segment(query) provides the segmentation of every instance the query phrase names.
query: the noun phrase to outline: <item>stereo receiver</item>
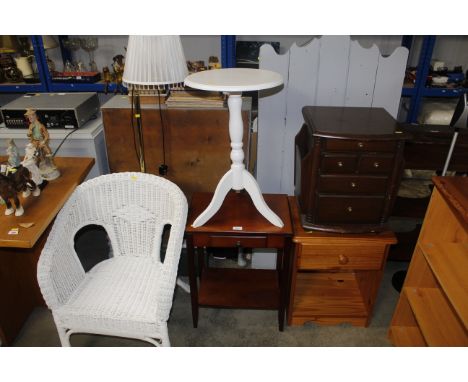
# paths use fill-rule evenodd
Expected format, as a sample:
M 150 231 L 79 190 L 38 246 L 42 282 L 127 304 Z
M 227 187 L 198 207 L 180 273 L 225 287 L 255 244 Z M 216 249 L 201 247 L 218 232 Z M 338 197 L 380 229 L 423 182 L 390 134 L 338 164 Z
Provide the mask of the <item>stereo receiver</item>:
M 36 93 L 34 94 L 26 94 L 3 106 L 0 110 L 5 124 L 7 128 L 29 128 L 29 123 L 27 119 L 24 115 L 27 109 L 34 109 L 40 121 L 48 128 L 66 128 L 73 129 L 81 127 L 94 116 L 98 113 L 100 106 L 97 93 Z

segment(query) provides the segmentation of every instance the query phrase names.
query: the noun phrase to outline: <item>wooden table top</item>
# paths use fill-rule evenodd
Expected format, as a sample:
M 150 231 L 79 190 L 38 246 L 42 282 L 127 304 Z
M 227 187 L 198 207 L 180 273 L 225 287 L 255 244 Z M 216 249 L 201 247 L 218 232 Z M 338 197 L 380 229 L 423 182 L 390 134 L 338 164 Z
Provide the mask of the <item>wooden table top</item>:
M 190 226 L 193 222 L 204 210 L 208 205 L 213 197 L 213 193 L 194 193 L 191 202 L 187 223 L 186 232 L 191 233 L 222 233 L 248 234 L 251 233 L 287 235 L 292 235 L 292 227 L 289 210 L 287 195 L 277 194 L 263 194 L 266 203 L 282 220 L 284 224 L 282 228 L 274 226 L 259 213 L 255 207 L 249 195 L 244 191 L 237 193 L 231 190 L 227 195 L 221 207 L 217 212 L 207 223 L 200 227 L 196 228 Z M 243 229 L 235 229 L 241 227 Z
M 435 185 L 459 220 L 464 227 L 468 227 L 468 177 L 454 176 L 452 177 L 433 177 L 433 181 Z
M 44 189 L 39 197 L 30 196 L 25 199 L 21 198 L 25 212 L 23 216 L 17 217 L 14 214 L 9 216 L 4 215 L 5 205 L 0 207 L 0 247 L 21 248 L 32 248 L 40 237 L 44 232 L 73 192 L 76 187 L 85 179 L 95 162 L 94 158 L 62 157 L 56 157 L 55 163 L 62 175 L 55 180 L 50 181 Z M 31 228 L 25 228 L 19 226 L 19 223 L 35 223 Z M 19 228 L 19 233 L 16 235 L 9 235 L 8 232 L 13 228 Z M 0 156 L 0 161 L 6 160 Z
M 358 239 L 362 242 L 374 242 L 390 244 L 396 244 L 397 242 L 395 235 L 392 231 L 385 231 L 378 233 L 370 233 L 348 234 L 326 232 L 318 231 L 306 230 L 302 227 L 297 199 L 295 196 L 289 196 L 289 203 L 291 210 L 291 218 L 294 229 L 294 233 L 293 242 L 300 243 L 308 242 L 318 244 L 322 243 L 325 244 L 330 242 L 331 240 L 338 241 L 343 244 L 350 243 Z

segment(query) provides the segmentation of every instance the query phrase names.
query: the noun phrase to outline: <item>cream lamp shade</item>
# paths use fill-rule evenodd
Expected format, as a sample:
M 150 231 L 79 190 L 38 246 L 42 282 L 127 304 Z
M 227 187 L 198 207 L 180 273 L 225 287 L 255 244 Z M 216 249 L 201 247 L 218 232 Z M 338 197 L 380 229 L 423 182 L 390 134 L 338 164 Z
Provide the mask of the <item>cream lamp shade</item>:
M 140 92 L 148 92 L 163 89 L 167 86 L 172 87 L 181 85 L 188 74 L 185 58 L 180 38 L 180 36 L 164 35 L 157 36 L 129 36 L 123 76 L 123 84 L 130 90 L 136 90 Z

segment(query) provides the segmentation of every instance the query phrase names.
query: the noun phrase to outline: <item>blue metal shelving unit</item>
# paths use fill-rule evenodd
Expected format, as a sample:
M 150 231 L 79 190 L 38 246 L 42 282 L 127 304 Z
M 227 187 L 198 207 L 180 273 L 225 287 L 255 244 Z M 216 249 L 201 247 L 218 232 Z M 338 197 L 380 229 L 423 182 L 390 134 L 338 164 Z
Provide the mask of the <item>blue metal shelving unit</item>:
M 407 117 L 407 123 L 416 123 L 422 101 L 424 97 L 457 97 L 464 93 L 468 92 L 468 88 L 445 88 L 427 87 L 426 84 L 430 68 L 432 56 L 436 40 L 436 36 L 425 36 L 423 40 L 421 51 L 419 56 L 417 76 L 416 77 L 416 82 L 413 88 L 402 88 L 402 96 L 411 97 L 410 108 Z M 403 45 L 409 48 L 412 41 L 406 35 L 402 42 Z
M 46 92 L 47 90 L 46 72 L 47 65 L 44 68 L 45 56 L 44 51 L 42 43 L 42 38 L 39 36 L 30 36 L 36 59 L 37 66 L 39 75 L 40 83 L 34 84 L 21 83 L 15 84 L 0 84 L 0 92 L 7 93 L 17 93 L 40 92 Z M 40 37 L 40 41 L 38 40 Z
M 221 59 L 223 68 L 230 68 L 235 67 L 236 63 L 235 47 L 236 43 L 236 35 L 222 35 L 221 38 Z

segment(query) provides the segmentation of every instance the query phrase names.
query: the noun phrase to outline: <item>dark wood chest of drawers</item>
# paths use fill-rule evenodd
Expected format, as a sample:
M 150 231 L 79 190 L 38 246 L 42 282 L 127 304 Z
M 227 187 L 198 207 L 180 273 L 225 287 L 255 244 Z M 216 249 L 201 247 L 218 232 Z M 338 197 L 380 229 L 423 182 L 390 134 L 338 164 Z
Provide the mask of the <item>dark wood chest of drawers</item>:
M 295 139 L 296 152 L 295 159 L 295 193 L 298 198 L 304 228 L 336 232 L 370 232 L 383 230 L 392 208 L 403 169 L 403 155 L 404 141 L 408 136 L 399 130 L 399 125 L 383 108 L 339 107 L 317 107 L 307 106 L 303 108 L 304 124 Z

